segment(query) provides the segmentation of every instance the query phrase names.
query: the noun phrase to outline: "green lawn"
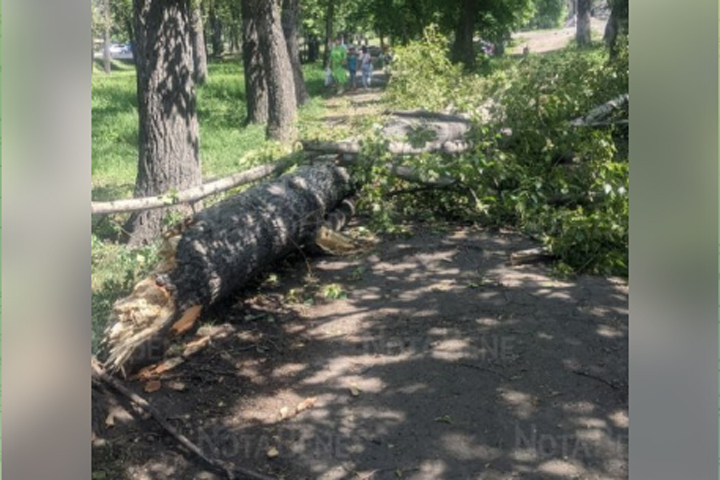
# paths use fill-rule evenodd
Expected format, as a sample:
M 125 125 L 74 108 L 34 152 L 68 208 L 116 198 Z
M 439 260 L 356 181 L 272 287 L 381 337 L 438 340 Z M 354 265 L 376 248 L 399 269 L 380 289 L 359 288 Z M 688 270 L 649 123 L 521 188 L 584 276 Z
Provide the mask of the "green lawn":
M 98 70 L 93 74 L 92 89 L 92 200 L 109 200 L 131 196 L 137 168 L 138 115 L 137 108 L 135 70 L 130 64 L 114 63 L 115 69 L 109 76 Z M 263 126 L 241 127 L 246 113 L 244 82 L 240 60 L 229 61 L 209 63 L 209 79 L 206 85 L 198 87 L 198 115 L 200 126 L 201 159 L 204 177 L 217 177 L 237 172 L 248 166 L 241 163 L 242 155 L 265 145 Z M 301 110 L 301 118 L 317 115 L 321 108 L 320 95 L 322 90 L 323 72 L 318 64 L 304 66 L 305 78 L 313 100 Z

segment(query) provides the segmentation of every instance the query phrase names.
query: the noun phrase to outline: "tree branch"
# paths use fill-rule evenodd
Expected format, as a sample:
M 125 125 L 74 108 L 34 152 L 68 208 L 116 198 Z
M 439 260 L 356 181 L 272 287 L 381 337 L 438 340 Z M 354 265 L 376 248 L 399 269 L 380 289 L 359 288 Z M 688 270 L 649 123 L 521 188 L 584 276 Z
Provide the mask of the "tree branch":
M 167 194 L 157 196 L 105 202 L 91 202 L 91 215 L 101 214 L 118 213 L 162 208 L 184 203 L 195 202 L 213 194 L 229 190 L 235 187 L 253 182 L 283 171 L 293 164 L 288 159 L 258 166 L 245 171 L 179 192 L 175 195 L 171 196 Z

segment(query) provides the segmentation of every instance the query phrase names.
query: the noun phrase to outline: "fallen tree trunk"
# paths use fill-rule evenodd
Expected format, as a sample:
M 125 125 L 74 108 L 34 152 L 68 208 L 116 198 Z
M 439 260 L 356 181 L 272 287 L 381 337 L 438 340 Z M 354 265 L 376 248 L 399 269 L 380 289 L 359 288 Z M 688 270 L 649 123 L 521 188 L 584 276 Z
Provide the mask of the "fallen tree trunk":
M 213 194 L 218 193 L 265 178 L 273 174 L 280 173 L 288 168 L 293 163 L 289 161 L 279 161 L 258 166 L 242 172 L 173 194 L 168 194 L 157 196 L 105 202 L 91 202 L 91 211 L 92 215 L 99 214 L 119 213 L 154 209 L 168 207 L 177 204 L 195 202 Z
M 314 241 L 324 224 L 326 215 L 350 193 L 350 177 L 343 167 L 328 164 L 301 167 L 276 181 L 256 186 L 199 213 L 176 236 L 166 240 L 162 261 L 151 275 L 137 285 L 129 296 L 116 302 L 104 340 L 107 357 L 103 365 L 111 372 L 121 371 L 124 375 L 161 359 L 172 338 L 190 330 L 204 308 L 231 294 L 268 266 L 303 245 Z
M 392 141 L 388 143 L 387 150 L 394 155 L 418 155 L 424 153 L 442 153 L 453 154 L 462 153 L 469 150 L 472 146 L 470 143 L 460 140 L 451 140 L 440 142 L 432 141 L 428 142 L 422 147 L 416 147 L 408 143 Z M 312 152 L 344 154 L 356 155 L 360 153 L 362 147 L 359 141 L 345 141 L 341 142 L 303 142 L 303 146 L 304 150 Z

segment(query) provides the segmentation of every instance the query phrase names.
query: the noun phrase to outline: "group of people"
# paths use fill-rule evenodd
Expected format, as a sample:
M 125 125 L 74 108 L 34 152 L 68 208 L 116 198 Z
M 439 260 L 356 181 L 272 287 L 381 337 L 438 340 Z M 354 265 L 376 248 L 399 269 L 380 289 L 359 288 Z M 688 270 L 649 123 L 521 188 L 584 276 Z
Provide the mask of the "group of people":
M 330 52 L 330 64 L 327 74 L 326 85 L 334 84 L 339 94 L 343 93 L 346 86 L 353 90 L 358 87 L 357 82 L 358 70 L 360 73 L 362 88 L 366 90 L 371 87 L 373 71 L 373 59 L 366 46 L 361 46 L 359 53 L 352 45 L 348 48 L 343 44 L 340 38 L 336 39 Z M 386 49 L 382 55 L 383 63 L 389 61 L 389 54 Z

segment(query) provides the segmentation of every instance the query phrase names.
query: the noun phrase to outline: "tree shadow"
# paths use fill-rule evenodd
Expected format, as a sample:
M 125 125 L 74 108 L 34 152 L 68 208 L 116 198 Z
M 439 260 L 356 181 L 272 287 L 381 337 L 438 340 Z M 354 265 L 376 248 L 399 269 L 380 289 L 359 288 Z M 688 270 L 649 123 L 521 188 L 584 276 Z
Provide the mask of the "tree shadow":
M 296 306 L 279 300 L 306 286 L 303 262 L 277 269 L 281 284 L 246 293 L 219 317 L 244 326 L 236 339 L 203 352 L 183 369 L 190 393 L 157 392 L 153 402 L 175 415 L 190 415 L 180 426 L 208 453 L 242 466 L 292 478 L 344 479 L 361 478 L 464 479 L 468 478 L 501 479 L 513 474 L 522 478 L 627 477 L 627 289 L 618 281 L 597 277 L 581 277 L 573 281 L 553 281 L 546 266 L 508 267 L 507 252 L 532 245 L 520 237 L 459 229 L 449 233 L 420 232 L 412 238 L 387 241 L 374 251 L 351 258 L 320 258 L 310 264 L 320 284 L 337 283 L 347 292 L 347 299 L 331 301 L 301 295 Z M 145 450 L 135 461 L 142 465 L 161 464 L 173 470 L 150 478 L 194 478 L 202 469 L 170 446 Z M 315 398 L 314 407 L 282 421 L 281 407 L 292 409 L 306 398 Z M 266 453 L 272 445 L 280 455 L 269 460 Z

